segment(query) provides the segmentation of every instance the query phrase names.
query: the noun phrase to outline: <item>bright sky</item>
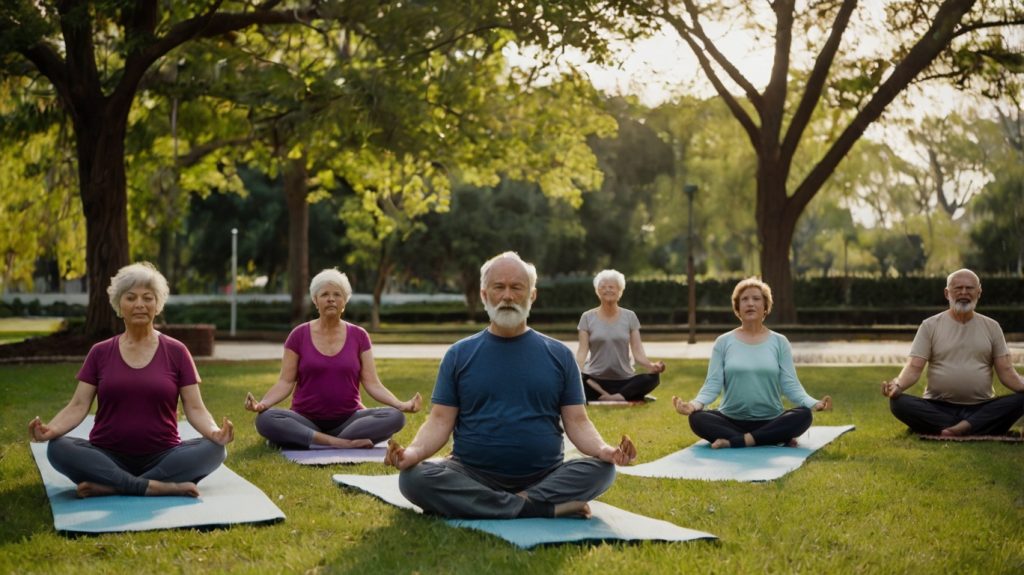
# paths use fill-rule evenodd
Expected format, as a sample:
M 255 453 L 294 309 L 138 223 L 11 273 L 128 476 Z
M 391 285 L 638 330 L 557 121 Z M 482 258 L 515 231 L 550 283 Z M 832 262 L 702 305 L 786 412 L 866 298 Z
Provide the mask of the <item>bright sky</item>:
M 596 88 L 613 95 L 636 95 L 644 105 L 653 107 L 684 94 L 701 97 L 713 97 L 715 93 L 689 48 L 671 28 L 664 28 L 645 39 L 619 45 L 611 66 L 599 66 L 589 62 L 582 53 L 568 52 L 558 58 L 559 64 L 574 67 L 586 74 Z M 770 48 L 759 49 L 742 28 L 706 24 L 706 29 L 719 48 L 750 82 L 760 90 L 767 83 L 772 65 L 772 53 Z M 963 111 L 965 104 L 964 97 L 950 87 L 934 84 L 908 98 L 914 104 L 902 105 L 899 99 L 891 105 L 890 114 L 913 117 Z M 850 36 L 869 35 L 876 26 L 884 28 L 883 17 L 875 5 L 871 5 L 859 14 L 868 20 L 852 25 L 860 31 Z M 906 135 L 902 129 L 879 123 L 869 127 L 868 137 L 891 142 L 905 141 Z M 875 224 L 872 212 L 862 206 L 851 206 L 856 220 L 869 227 Z M 508 49 L 505 54 L 513 65 L 529 66 L 536 63 L 530 56 Z M 872 42 L 859 42 L 855 48 L 858 52 L 877 48 Z M 793 62 L 797 66 L 810 67 L 810 62 Z M 811 56 L 804 52 L 803 57 L 809 60 Z M 802 56 L 795 53 L 796 60 Z
M 559 58 L 559 64 L 573 66 L 587 74 L 593 84 L 604 92 L 615 95 L 635 94 L 645 105 L 656 106 L 684 93 L 709 97 L 714 95 L 713 89 L 707 81 L 691 51 L 672 29 L 663 28 L 650 37 L 630 43 L 621 43 L 616 52 L 616 65 L 604 67 L 588 62 L 582 53 L 570 51 Z M 750 42 L 741 31 L 720 31 L 716 42 L 725 55 L 739 66 L 741 71 L 755 86 L 762 87 L 767 82 L 771 64 L 771 53 L 766 51 L 758 53 L 751 50 Z M 530 55 L 507 49 L 506 54 L 512 65 L 528 66 L 536 62 Z

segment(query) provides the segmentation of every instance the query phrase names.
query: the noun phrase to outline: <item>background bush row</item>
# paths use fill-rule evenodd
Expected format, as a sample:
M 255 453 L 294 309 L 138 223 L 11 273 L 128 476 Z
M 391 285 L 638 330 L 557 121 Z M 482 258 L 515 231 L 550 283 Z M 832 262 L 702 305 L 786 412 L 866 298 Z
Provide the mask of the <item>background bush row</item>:
M 947 306 L 943 296 L 944 278 L 865 279 L 818 278 L 795 281 L 799 323 L 810 325 L 847 325 L 854 326 L 913 325 Z M 687 289 L 685 283 L 668 280 L 628 280 L 621 305 L 637 312 L 641 322 L 648 325 L 683 324 L 687 318 Z M 586 278 L 542 280 L 531 317 L 536 323 L 576 323 L 581 313 L 597 304 L 591 280 Z M 1024 332 L 1024 281 L 1017 278 L 989 278 L 983 282 L 983 297 L 978 310 L 1001 322 L 1005 331 Z M 382 322 L 428 324 L 487 320 L 482 310 L 471 315 L 462 303 L 417 303 L 386 306 L 381 311 Z M 707 280 L 697 285 L 697 322 L 706 325 L 726 325 L 735 323 L 729 299 L 736 281 Z M 288 303 L 239 303 L 236 327 L 240 330 L 287 331 L 290 327 Z M 226 301 L 181 305 L 167 304 L 163 316 L 164 322 L 178 324 L 209 323 L 224 331 L 230 327 L 230 305 Z M 35 301 L 27 302 L 0 302 L 0 317 L 21 316 L 57 316 L 69 318 L 71 323 L 85 315 L 84 306 L 61 303 L 44 306 Z M 348 320 L 364 324 L 370 322 L 369 304 L 352 303 L 345 312 Z
M 794 289 L 797 308 L 801 311 L 808 308 L 840 308 L 844 307 L 889 309 L 907 306 L 946 306 L 944 296 L 945 278 L 910 277 L 900 278 L 851 278 L 829 277 L 794 280 Z M 643 280 L 631 281 L 627 278 L 626 289 L 620 304 L 631 309 L 642 309 L 650 307 L 686 307 L 687 289 L 685 282 L 666 280 Z M 540 293 L 535 307 L 568 307 L 585 309 L 597 305 L 591 278 L 567 278 L 548 281 L 540 280 Z M 1019 278 L 999 277 L 983 279 L 983 303 L 984 307 L 1024 305 L 1024 280 Z M 697 284 L 697 307 L 731 307 L 731 292 L 739 280 L 705 280 Z

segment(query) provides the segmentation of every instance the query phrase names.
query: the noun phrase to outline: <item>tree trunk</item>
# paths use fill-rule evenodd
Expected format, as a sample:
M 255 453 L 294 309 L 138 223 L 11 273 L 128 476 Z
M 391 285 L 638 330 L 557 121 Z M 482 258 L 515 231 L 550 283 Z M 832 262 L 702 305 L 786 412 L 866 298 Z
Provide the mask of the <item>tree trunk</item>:
M 475 321 L 481 303 L 480 296 L 480 281 L 478 272 L 469 273 L 464 271 L 461 275 L 462 282 L 462 290 L 466 301 L 468 321 Z
M 85 325 L 86 336 L 95 340 L 104 339 L 120 331 L 121 324 L 109 302 L 107 291 L 110 281 L 120 268 L 129 263 L 129 245 L 127 225 L 127 201 L 124 144 L 128 107 L 123 110 L 107 105 L 101 100 L 84 103 L 75 115 L 76 149 L 79 173 L 79 185 L 86 225 L 86 257 L 88 300 Z
M 306 158 L 303 156 L 299 158 L 286 160 L 283 167 L 283 181 L 289 220 L 288 235 L 288 269 L 291 300 L 290 313 L 291 321 L 293 325 L 303 322 L 308 316 L 310 308 L 310 300 L 308 296 L 309 272 L 308 244 L 309 230 L 309 214 Z
M 383 282 L 380 275 L 378 278 L 375 282 L 374 290 L 372 295 L 371 320 L 370 331 L 377 332 L 380 327 L 380 312 L 383 287 Z
M 773 171 L 770 166 L 762 166 L 758 181 L 756 218 L 761 246 L 760 253 L 760 263 L 762 278 L 771 287 L 773 295 L 773 309 L 770 316 L 774 324 L 793 324 L 798 323 L 794 295 L 790 251 L 798 217 L 802 210 L 792 209 L 792 200 L 788 199 L 783 176 Z
M 167 225 L 161 225 L 158 230 L 158 244 L 157 265 L 167 280 L 173 292 L 177 280 L 173 254 L 177 251 L 174 242 L 173 232 Z
M 371 320 L 371 331 L 377 331 L 380 327 L 380 312 L 382 296 L 388 278 L 394 266 L 390 259 L 390 251 L 385 243 L 381 248 L 381 253 L 374 285 L 372 297 Z
M 773 307 L 770 317 L 774 324 L 797 324 L 796 308 L 793 295 L 793 280 L 790 265 L 789 244 L 792 234 L 785 235 L 779 232 L 778 228 L 772 228 L 765 231 L 766 240 L 762 245 L 760 260 L 763 280 L 771 287 L 773 295 Z

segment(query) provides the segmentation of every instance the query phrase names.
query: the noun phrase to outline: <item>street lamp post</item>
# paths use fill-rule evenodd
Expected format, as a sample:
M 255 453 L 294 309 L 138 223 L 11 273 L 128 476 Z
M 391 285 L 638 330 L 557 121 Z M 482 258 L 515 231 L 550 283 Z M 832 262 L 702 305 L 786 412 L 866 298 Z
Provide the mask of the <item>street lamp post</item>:
M 237 242 L 238 232 L 237 228 L 232 228 L 231 232 L 232 236 L 232 280 L 231 299 L 230 322 L 230 334 L 233 338 L 236 334 L 237 300 Z
M 685 184 L 684 191 L 688 199 L 688 216 L 687 269 L 688 301 L 688 325 L 689 331 L 688 344 L 696 344 L 696 339 L 695 311 L 696 303 L 695 276 L 693 249 L 694 238 L 693 229 L 693 202 L 695 194 L 698 190 L 698 186 L 694 184 Z

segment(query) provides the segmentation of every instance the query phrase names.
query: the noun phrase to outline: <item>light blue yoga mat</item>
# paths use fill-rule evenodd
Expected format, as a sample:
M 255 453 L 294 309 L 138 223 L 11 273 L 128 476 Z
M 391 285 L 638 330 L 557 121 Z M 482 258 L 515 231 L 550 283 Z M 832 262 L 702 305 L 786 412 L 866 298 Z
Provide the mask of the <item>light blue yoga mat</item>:
M 627 541 L 648 540 L 672 542 L 681 542 L 702 539 L 717 539 L 715 535 L 680 527 L 674 524 L 636 514 L 593 500 L 590 504 L 592 515 L 591 519 L 553 518 L 499 519 L 444 519 L 449 526 L 483 531 L 501 538 L 523 549 L 545 544 L 622 540 Z M 421 509 L 407 500 L 399 491 L 397 474 L 375 476 L 335 474 L 332 478 L 336 483 L 358 489 L 373 495 L 392 505 L 422 513 Z
M 728 480 L 754 482 L 774 480 L 800 467 L 809 456 L 843 434 L 854 429 L 853 425 L 840 426 L 813 426 L 798 438 L 797 447 L 762 446 L 733 449 L 711 449 L 707 441 L 702 440 L 687 448 L 651 462 L 618 468 L 619 473 L 645 477 L 709 480 Z
M 30 447 L 50 502 L 56 531 L 68 533 L 91 533 L 137 531 L 177 528 L 205 528 L 243 523 L 270 523 L 283 520 L 286 516 L 260 489 L 223 465 L 197 484 L 202 496 L 195 498 L 182 496 L 152 497 L 119 495 L 78 499 L 75 494 L 75 485 L 51 466 L 46 455 L 47 443 L 32 442 Z M 87 438 L 93 424 L 93 416 L 89 415 L 83 423 L 70 432 L 69 436 Z M 183 440 L 200 436 L 187 422 L 179 422 L 179 432 Z
M 382 442 L 369 449 L 353 449 L 333 448 L 326 446 L 312 446 L 306 450 L 282 450 L 281 454 L 290 461 L 304 465 L 320 465 L 366 463 L 383 463 L 387 449 L 386 442 Z

